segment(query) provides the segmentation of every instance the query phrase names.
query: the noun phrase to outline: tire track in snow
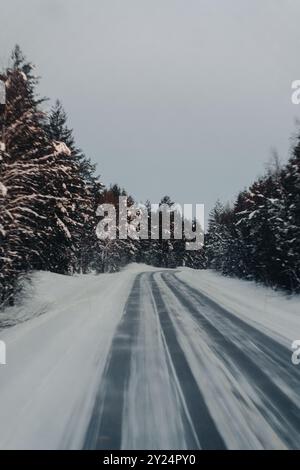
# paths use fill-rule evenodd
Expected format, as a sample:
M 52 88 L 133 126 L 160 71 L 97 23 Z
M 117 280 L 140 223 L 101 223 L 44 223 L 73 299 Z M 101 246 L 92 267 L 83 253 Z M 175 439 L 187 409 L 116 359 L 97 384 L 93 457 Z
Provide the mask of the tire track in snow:
M 164 274 L 160 276 L 181 304 L 186 312 L 192 316 L 208 335 L 212 339 L 212 343 L 217 355 L 222 354 L 224 360 L 229 357 L 228 366 L 232 363 L 240 369 L 241 375 L 246 376 L 253 387 L 257 392 L 262 403 L 255 403 L 261 413 L 285 443 L 292 448 L 298 448 L 300 444 L 300 409 L 258 364 L 247 355 L 248 345 L 245 341 L 245 332 L 252 344 L 258 343 L 260 347 L 269 353 L 273 351 L 272 358 L 280 357 L 279 364 L 285 364 L 287 369 L 290 365 L 290 352 L 275 341 L 225 310 L 214 302 L 172 274 Z M 239 345 L 226 333 L 226 322 L 230 329 L 235 328 L 236 338 L 239 333 L 241 341 Z M 291 376 L 290 383 L 285 385 L 293 393 L 295 380 L 299 387 L 299 380 L 295 376 Z M 270 361 L 270 367 L 274 368 L 274 362 Z M 294 374 L 298 373 L 293 369 Z
M 141 296 L 142 300 L 137 345 L 132 356 L 130 378 L 126 392 L 125 405 L 123 417 L 122 444 L 122 449 L 170 449 L 185 450 L 189 448 L 188 443 L 195 448 L 200 446 L 188 416 L 180 385 L 173 366 L 161 326 L 149 279 L 149 274 L 145 274 L 141 281 Z
M 127 388 L 130 374 L 131 362 L 131 358 L 136 344 L 139 326 L 140 308 L 140 282 L 142 274 L 139 274 L 136 278 L 124 309 L 123 315 L 113 339 L 105 368 L 100 384 L 99 392 L 97 396 L 89 425 L 87 431 L 83 448 L 86 449 L 120 449 L 122 440 L 122 427 L 125 393 Z
M 181 389 L 192 424 L 193 429 L 196 434 L 196 439 L 188 441 L 189 449 L 194 449 L 198 442 L 202 449 L 225 449 L 225 444 L 210 414 L 204 399 L 177 338 L 176 331 L 173 324 L 167 307 L 160 292 L 159 286 L 154 277 L 153 273 L 150 280 L 152 291 L 162 330 L 165 337 L 166 343 Z M 191 437 L 194 432 L 189 432 Z
M 300 369 L 295 367 L 291 361 L 291 350 L 284 346 L 274 339 L 222 307 L 206 295 L 175 276 L 175 279 L 187 290 L 189 298 L 191 293 L 194 299 L 204 307 L 206 311 L 213 311 L 214 319 L 222 329 L 223 334 L 231 338 L 247 344 L 247 350 L 262 368 L 266 368 L 266 371 L 273 380 L 276 379 L 280 384 L 288 383 L 291 391 L 294 390 L 295 401 L 299 404 L 299 396 L 298 391 L 300 383 Z

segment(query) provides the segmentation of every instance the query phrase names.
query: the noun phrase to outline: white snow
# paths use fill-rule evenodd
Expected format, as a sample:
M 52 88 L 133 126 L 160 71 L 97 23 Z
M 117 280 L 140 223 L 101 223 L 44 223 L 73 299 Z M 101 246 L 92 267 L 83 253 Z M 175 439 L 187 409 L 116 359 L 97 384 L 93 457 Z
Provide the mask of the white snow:
M 61 154 L 61 153 L 65 154 L 69 156 L 71 155 L 71 151 L 68 147 L 64 142 L 56 141 L 54 141 L 53 144 L 55 150 L 54 154 L 57 155 Z
M 5 94 L 6 96 L 5 89 L 5 83 L 0 78 L 0 104 L 5 104 L 6 102 L 6 98 Z
M 182 279 L 232 313 L 261 330 L 265 333 L 279 341 L 290 349 L 292 342 L 296 339 L 300 338 L 300 295 L 288 296 L 281 292 L 277 292 L 270 288 L 265 287 L 252 282 L 226 277 L 223 276 L 211 270 L 195 270 L 188 268 L 181 268 L 181 272 L 177 276 Z
M 6 321 L 16 315 L 20 323 L 13 327 L 0 331 L 0 340 L 5 341 L 7 354 L 7 365 L 0 366 L 0 449 L 35 449 L 76 448 L 82 440 L 90 415 L 93 400 L 115 328 L 121 317 L 123 308 L 137 272 L 148 270 L 145 266 L 132 265 L 121 273 L 70 277 L 44 272 L 37 272 L 33 278 L 33 285 L 30 290 L 34 292 L 33 298 L 29 296 L 22 307 L 8 309 L 0 315 L 0 320 Z M 73 426 L 73 418 L 77 424 Z
M 56 219 L 58 227 L 63 231 L 67 239 L 71 239 L 72 237 L 68 228 L 60 218 L 56 216 Z
M 0 184 L 0 193 L 2 197 L 5 197 L 7 194 L 7 188 L 1 181 Z
M 0 340 L 6 343 L 6 365 L 0 365 L 0 449 L 40 449 L 81 448 L 90 418 L 111 343 L 122 314 L 128 295 L 138 273 L 159 270 L 143 265 L 132 264 L 119 273 L 97 275 L 64 276 L 46 272 L 35 272 L 27 297 L 21 306 L 8 308 L 0 314 L 0 325 L 13 327 L 0 329 Z M 185 448 L 184 436 L 181 431 L 182 421 L 177 409 L 182 401 L 180 384 L 175 381 L 172 365 L 160 326 L 158 315 L 149 285 L 143 277 L 141 285 L 141 306 L 139 331 L 132 361 L 124 414 L 122 446 L 126 448 L 142 448 L 146 440 L 151 448 Z M 159 274 L 155 274 L 174 324 L 179 342 L 213 417 L 230 448 L 281 448 L 282 444 L 265 419 L 257 410 L 256 403 L 260 403 L 254 388 L 242 375 L 236 375 L 215 351 L 210 339 L 161 279 Z M 300 338 L 300 296 L 289 297 L 253 283 L 223 277 L 211 271 L 197 271 L 187 268 L 180 268 L 175 272 L 178 277 L 248 323 L 290 347 L 293 340 Z
M 27 82 L 27 78 L 26 74 L 22 71 L 20 73 L 24 81 Z

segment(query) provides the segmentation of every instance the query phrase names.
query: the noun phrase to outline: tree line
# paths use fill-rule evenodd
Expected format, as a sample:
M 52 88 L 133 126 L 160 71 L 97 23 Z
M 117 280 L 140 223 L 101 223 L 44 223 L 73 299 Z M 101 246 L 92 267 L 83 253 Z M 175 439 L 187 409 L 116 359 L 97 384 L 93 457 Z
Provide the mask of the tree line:
M 276 157 L 264 175 L 260 177 L 247 189 L 240 192 L 232 205 L 224 205 L 218 200 L 210 215 L 208 232 L 205 247 L 209 267 L 217 270 L 223 274 L 244 279 L 254 280 L 276 288 L 280 288 L 292 292 L 300 292 L 300 136 L 298 136 L 292 146 L 291 154 L 286 164 L 280 165 Z
M 94 164 L 76 145 L 72 130 L 68 127 L 66 114 L 59 100 L 48 113 L 43 110 L 45 99 L 38 96 L 37 91 L 38 80 L 34 74 L 34 67 L 24 56 L 18 45 L 12 52 L 11 65 L 0 74 L 0 79 L 5 89 L 5 105 L 0 108 L 0 305 L 12 304 L 20 285 L 20 278 L 32 270 L 47 270 L 62 274 L 115 271 L 133 261 L 149 263 L 156 266 L 173 267 L 184 264 L 198 266 L 204 262 L 202 255 L 187 254 L 183 248 L 183 241 L 159 239 L 155 240 L 135 240 L 129 239 L 99 240 L 96 235 L 96 227 L 97 223 L 96 210 L 99 204 L 109 202 L 118 207 L 118 199 L 120 195 L 127 195 L 126 191 L 116 184 L 106 188 L 100 181 Z M 162 203 L 172 204 L 170 198 L 164 197 Z M 128 196 L 129 206 L 134 203 L 133 197 Z M 149 222 L 151 217 L 149 208 Z

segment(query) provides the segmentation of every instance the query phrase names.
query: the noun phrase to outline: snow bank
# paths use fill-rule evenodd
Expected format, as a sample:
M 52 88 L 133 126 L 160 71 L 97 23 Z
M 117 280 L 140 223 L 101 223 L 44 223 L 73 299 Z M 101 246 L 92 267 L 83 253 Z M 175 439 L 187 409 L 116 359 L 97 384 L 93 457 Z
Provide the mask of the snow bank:
M 178 277 L 209 297 L 227 310 L 276 339 L 289 348 L 294 340 L 300 338 L 300 296 L 288 296 L 252 282 L 225 277 L 211 270 L 195 270 L 188 268 L 181 268 Z

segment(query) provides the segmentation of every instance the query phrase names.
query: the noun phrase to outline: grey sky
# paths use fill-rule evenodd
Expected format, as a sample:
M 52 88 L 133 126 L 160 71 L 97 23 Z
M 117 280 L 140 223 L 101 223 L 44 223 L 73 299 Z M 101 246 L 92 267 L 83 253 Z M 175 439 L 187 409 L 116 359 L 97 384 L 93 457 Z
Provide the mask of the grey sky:
M 0 65 L 5 67 L 10 50 L 18 42 L 29 59 L 36 63 L 41 77 L 40 92 L 54 99 L 59 97 L 65 106 L 78 143 L 97 164 L 104 183 L 118 182 L 140 200 L 148 198 L 155 204 L 166 192 L 179 203 L 205 203 L 208 210 L 217 198 L 228 200 L 261 173 L 273 147 L 277 148 L 283 160 L 287 158 L 290 134 L 295 130 L 294 119 L 300 115 L 300 107 L 291 104 L 291 81 L 300 79 L 299 32 L 300 4 L 299 0 L 125 0 L 1 0 Z

